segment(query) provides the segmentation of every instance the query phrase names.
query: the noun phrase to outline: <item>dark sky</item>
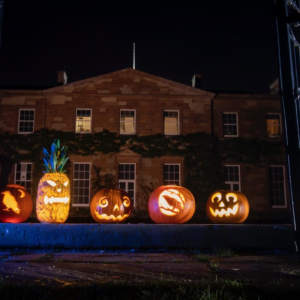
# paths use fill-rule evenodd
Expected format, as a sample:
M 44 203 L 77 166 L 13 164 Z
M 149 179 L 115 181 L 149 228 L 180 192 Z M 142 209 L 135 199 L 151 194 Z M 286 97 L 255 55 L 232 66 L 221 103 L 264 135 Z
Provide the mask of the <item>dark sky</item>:
M 203 75 L 202 89 L 213 90 L 242 91 L 258 93 L 269 93 L 269 85 L 278 75 L 276 33 L 273 0 L 226 0 L 170 1 L 161 2 L 149 1 L 121 1 L 63 0 L 57 1 L 5 0 L 0 58 L 0 86 L 55 86 L 57 71 L 65 68 L 70 82 L 100 75 L 132 66 L 132 43 L 136 42 L 136 69 L 185 84 L 190 85 L 193 74 L 198 72 Z

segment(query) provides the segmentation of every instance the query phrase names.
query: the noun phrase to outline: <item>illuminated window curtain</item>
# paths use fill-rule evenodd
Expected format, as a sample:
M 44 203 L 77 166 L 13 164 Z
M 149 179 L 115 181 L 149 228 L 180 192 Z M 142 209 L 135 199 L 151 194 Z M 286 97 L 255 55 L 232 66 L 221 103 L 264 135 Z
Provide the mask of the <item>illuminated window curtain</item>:
M 91 110 L 89 109 L 77 109 L 76 114 L 76 128 L 75 132 L 78 133 L 91 133 Z
M 135 128 L 135 111 L 133 110 L 121 110 L 120 113 L 120 134 L 134 134 L 136 133 Z
M 179 112 L 177 111 L 164 111 L 164 134 L 167 135 L 178 135 L 179 133 Z
M 281 125 L 280 114 L 267 114 L 267 134 L 270 136 L 280 136 L 281 134 Z

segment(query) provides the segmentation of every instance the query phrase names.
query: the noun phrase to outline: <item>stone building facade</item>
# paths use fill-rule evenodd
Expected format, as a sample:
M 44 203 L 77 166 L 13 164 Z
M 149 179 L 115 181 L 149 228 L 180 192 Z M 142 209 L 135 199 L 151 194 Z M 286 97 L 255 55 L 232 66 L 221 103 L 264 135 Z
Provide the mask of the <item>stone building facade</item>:
M 276 95 L 216 94 L 174 82 L 132 69 L 125 69 L 108 74 L 44 90 L 0 90 L 0 135 L 4 133 L 26 135 L 43 128 L 72 132 L 80 135 L 93 134 L 107 130 L 121 136 L 148 136 L 153 135 L 176 136 L 200 132 L 218 137 L 221 141 L 239 138 L 250 139 L 262 139 L 270 141 L 283 141 L 280 98 Z M 118 152 L 105 154 L 99 152 L 86 156 L 71 154 L 70 159 L 71 163 L 72 207 L 77 209 L 88 208 L 90 200 L 95 192 L 90 181 L 96 176 L 94 166 L 101 167 L 101 175 L 110 174 L 116 178 L 120 187 L 128 192 L 133 200 L 135 209 L 143 211 L 147 210 L 147 199 L 142 196 L 141 184 L 145 184 L 154 187 L 170 183 L 180 185 L 184 182 L 184 157 L 174 155 L 146 158 L 135 152 L 125 145 Z M 254 164 L 238 163 L 224 159 L 225 183 L 228 188 L 241 191 L 249 197 L 251 210 L 275 216 L 288 214 L 288 200 L 285 165 L 258 166 Z M 34 164 L 29 160 L 15 163 L 8 179 L 8 183 L 20 183 L 30 188 Z M 1 174 L 2 183 L 5 177 Z M 5 158 L 1 160 L 2 167 Z

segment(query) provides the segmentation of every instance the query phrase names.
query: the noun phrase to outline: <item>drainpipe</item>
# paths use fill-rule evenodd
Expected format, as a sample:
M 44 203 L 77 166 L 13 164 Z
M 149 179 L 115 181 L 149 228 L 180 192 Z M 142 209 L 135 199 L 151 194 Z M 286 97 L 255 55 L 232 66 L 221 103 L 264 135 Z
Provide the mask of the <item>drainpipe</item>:
M 214 96 L 211 100 L 211 135 L 214 136 L 214 100 L 218 95 L 218 93 L 214 95 Z

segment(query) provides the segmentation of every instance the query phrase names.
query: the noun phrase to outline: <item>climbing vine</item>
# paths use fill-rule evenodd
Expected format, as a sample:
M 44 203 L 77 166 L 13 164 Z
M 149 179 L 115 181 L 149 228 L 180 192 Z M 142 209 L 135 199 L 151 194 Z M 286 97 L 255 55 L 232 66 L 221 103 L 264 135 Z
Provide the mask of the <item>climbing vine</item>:
M 106 131 L 90 134 L 81 135 L 70 132 L 42 129 L 31 134 L 25 135 L 18 135 L 4 134 L 0 135 L 0 149 L 1 161 L 9 158 L 14 163 L 30 161 L 34 164 L 34 171 L 32 181 L 32 190 L 35 192 L 39 179 L 42 175 L 42 147 L 49 149 L 54 139 L 60 139 L 62 145 L 68 146 L 68 155 L 76 154 L 84 156 L 93 155 L 100 152 L 105 154 L 118 152 L 125 146 L 145 158 L 151 158 L 169 155 L 184 157 L 184 180 L 183 185 L 191 191 L 197 200 L 198 208 L 202 208 L 211 191 L 221 188 L 224 183 L 224 177 L 222 163 L 226 162 L 233 163 L 246 163 L 261 166 L 272 163 L 284 163 L 284 149 L 282 141 L 275 141 L 237 138 L 227 139 L 220 139 L 204 133 L 199 132 L 186 135 L 167 137 L 161 134 L 144 136 L 122 136 L 112 132 Z M 97 176 L 92 183 L 106 185 L 114 180 L 108 176 L 101 177 L 98 169 Z

